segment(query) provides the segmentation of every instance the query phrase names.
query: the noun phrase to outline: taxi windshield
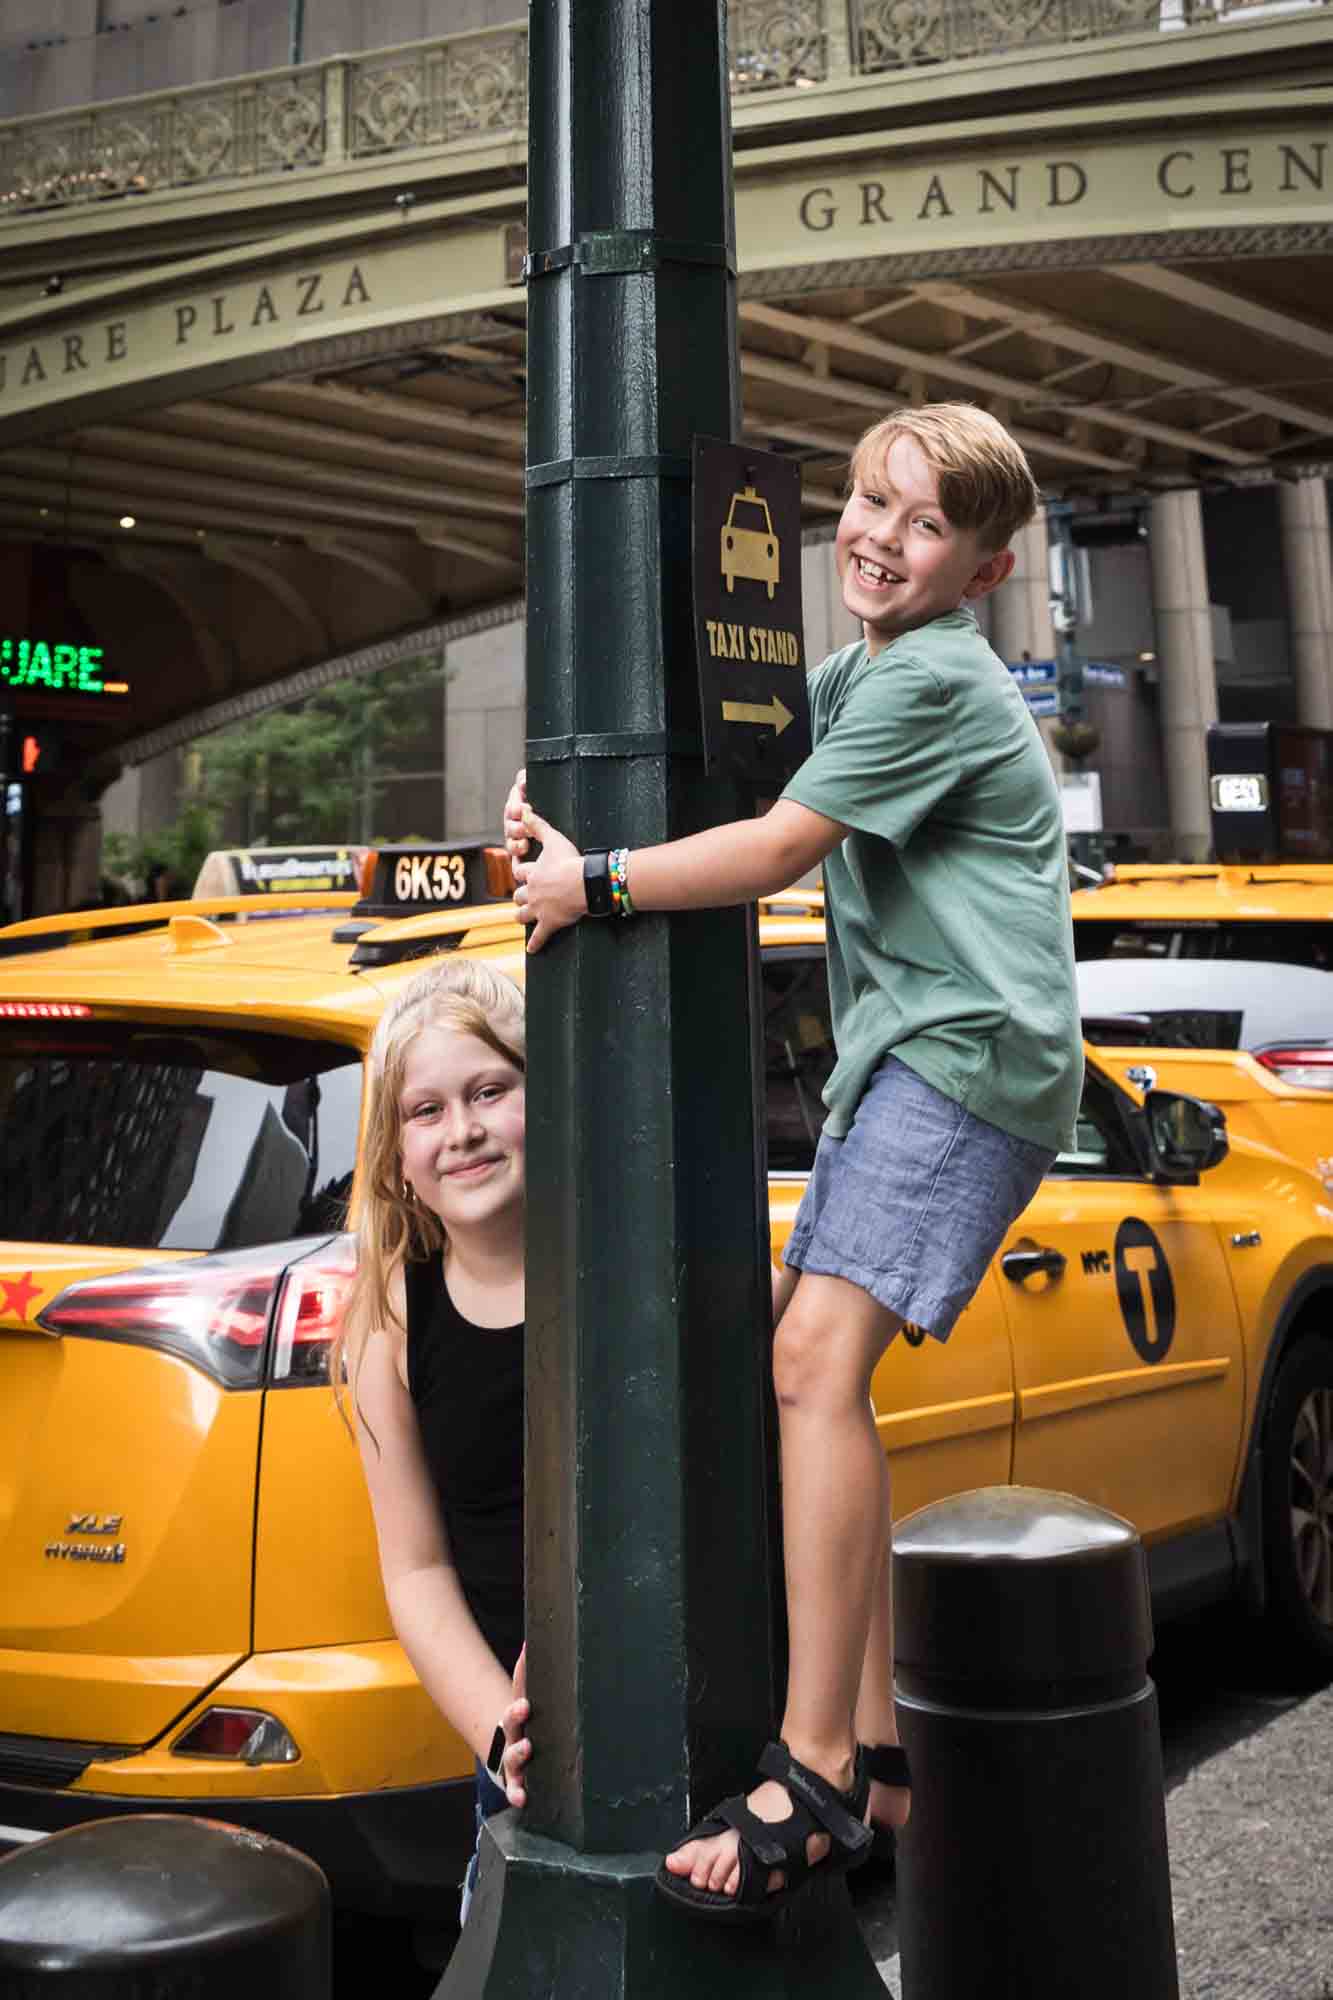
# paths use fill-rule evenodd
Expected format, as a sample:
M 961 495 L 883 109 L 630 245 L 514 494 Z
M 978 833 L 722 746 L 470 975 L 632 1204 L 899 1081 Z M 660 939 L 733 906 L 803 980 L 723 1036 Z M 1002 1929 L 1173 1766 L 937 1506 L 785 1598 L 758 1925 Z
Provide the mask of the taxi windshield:
M 356 1153 L 363 1068 L 356 1049 L 286 1035 L 183 1025 L 85 1021 L 32 1024 L 15 1021 L 0 1031 L 0 1214 L 9 1240 L 205 1251 L 251 1247 L 343 1227 Z
M 1333 970 L 1333 922 L 1095 918 L 1080 916 L 1074 927 L 1076 956 L 1079 960 L 1120 959 L 1258 961 Z
M 737 498 L 733 501 L 729 526 L 743 531 L 768 535 L 771 531 L 766 507 L 761 503 Z

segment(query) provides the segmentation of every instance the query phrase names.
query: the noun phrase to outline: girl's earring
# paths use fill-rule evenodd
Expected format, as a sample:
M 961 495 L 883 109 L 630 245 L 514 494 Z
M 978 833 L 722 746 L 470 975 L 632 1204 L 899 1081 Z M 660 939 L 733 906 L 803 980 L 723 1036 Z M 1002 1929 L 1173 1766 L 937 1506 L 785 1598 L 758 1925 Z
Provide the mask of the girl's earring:
M 414 1199 L 414 1190 L 411 1184 L 404 1178 L 402 1182 L 402 1199 L 406 1205 L 411 1206 Z

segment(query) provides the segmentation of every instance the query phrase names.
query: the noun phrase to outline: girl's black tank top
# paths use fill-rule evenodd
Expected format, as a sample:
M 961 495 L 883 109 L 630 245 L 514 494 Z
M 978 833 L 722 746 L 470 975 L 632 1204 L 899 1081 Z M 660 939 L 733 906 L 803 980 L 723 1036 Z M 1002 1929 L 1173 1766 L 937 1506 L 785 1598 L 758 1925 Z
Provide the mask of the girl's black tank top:
M 439 1253 L 405 1267 L 408 1385 L 452 1554 L 467 1603 L 483 1636 L 507 1670 L 512 1672 L 523 1641 L 523 1376 L 524 1326 L 485 1329 L 465 1319 L 449 1298 Z

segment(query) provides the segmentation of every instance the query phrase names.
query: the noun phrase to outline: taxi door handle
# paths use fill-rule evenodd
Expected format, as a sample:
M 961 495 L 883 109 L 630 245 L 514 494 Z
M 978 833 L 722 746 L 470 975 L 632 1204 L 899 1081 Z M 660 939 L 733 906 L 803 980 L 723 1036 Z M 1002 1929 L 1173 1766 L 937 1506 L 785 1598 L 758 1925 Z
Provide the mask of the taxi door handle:
M 1044 1273 L 1054 1279 L 1061 1277 L 1066 1265 L 1066 1257 L 1056 1249 L 1044 1247 L 1031 1250 L 1012 1250 L 1001 1258 L 1001 1267 L 1006 1277 L 1016 1284 L 1022 1284 L 1027 1278 Z

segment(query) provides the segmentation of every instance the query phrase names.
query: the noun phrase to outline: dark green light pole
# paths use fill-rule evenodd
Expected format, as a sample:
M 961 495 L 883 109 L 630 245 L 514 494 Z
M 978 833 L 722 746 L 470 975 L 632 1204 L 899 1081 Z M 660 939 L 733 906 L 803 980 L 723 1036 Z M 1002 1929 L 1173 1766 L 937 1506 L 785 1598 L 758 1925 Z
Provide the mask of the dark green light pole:
M 747 1787 L 775 1714 L 769 1547 L 767 1216 L 756 1145 L 751 1020 L 752 930 L 743 911 L 582 923 L 531 961 L 529 977 L 527 1623 L 534 1759 L 525 1814 L 504 1817 L 483 1841 L 481 1884 L 442 1996 L 650 1996 L 882 1992 L 839 1889 L 814 1895 L 800 1922 L 735 1931 L 690 1921 L 653 1893 L 658 1859 L 723 1793 Z M 529 795 L 582 846 L 656 843 L 738 815 L 745 807 L 730 786 L 704 777 L 691 613 L 689 452 L 694 434 L 739 435 L 725 0 L 534 0 L 530 18 L 527 679 Z

